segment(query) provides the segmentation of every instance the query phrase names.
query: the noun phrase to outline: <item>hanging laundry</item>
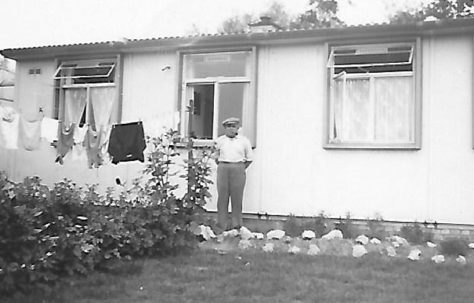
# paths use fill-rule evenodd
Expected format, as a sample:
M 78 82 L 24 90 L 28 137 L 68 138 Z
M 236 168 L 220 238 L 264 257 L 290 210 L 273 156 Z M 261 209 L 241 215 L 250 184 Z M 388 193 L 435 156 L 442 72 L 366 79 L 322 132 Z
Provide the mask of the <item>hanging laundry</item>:
M 73 161 L 82 161 L 87 159 L 86 155 L 86 151 L 84 145 L 85 136 L 88 128 L 86 127 L 80 127 L 76 125 L 76 127 L 74 133 L 74 143 L 71 154 L 71 157 Z
M 115 87 L 96 87 L 94 88 L 90 88 L 90 105 L 92 109 L 93 117 L 93 123 L 91 123 L 95 131 L 99 130 L 102 132 L 100 145 L 102 146 L 105 144 L 109 137 L 107 134 L 110 129 L 110 119 L 112 115 L 112 111 L 113 107 L 116 97 L 116 91 Z
M 63 159 L 66 155 L 72 148 L 74 143 L 74 135 L 75 125 L 74 123 L 69 127 L 63 125 L 62 120 L 60 123 L 59 121 L 58 134 L 58 139 L 56 149 L 57 147 L 57 157 L 55 161 L 56 162 L 60 162 L 58 163 L 63 164 Z
M 19 115 L 13 108 L 7 107 L 3 108 L 0 119 L 0 129 L 2 140 L 2 147 L 6 149 L 17 149 L 18 147 L 19 120 Z
M 19 136 L 21 143 L 25 150 L 31 151 L 40 148 L 41 133 L 41 129 L 43 117 L 42 113 L 37 119 L 30 121 L 24 118 L 25 117 L 20 117 L 19 128 Z
M 131 161 L 137 160 L 144 163 L 144 157 L 143 152 L 146 147 L 142 122 L 134 122 L 130 123 L 113 125 L 109 141 L 108 153 L 112 156 L 112 163 L 116 164 L 120 162 Z
M 89 168 L 94 168 L 92 167 L 98 168 L 103 163 L 101 150 L 100 146 L 101 136 L 101 130 L 95 132 L 90 126 L 86 133 L 84 141 L 84 146 L 86 150 L 88 160 L 88 164 Z
M 41 128 L 41 138 L 45 139 L 47 142 L 52 143 L 58 140 L 58 136 L 59 122 L 58 120 L 45 117 L 45 118 L 42 119 Z

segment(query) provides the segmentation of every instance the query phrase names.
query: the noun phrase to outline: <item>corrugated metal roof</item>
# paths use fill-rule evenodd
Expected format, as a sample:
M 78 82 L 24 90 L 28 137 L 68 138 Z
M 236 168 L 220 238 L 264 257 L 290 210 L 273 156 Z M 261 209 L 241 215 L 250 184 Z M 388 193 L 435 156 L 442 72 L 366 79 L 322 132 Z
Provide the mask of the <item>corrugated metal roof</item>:
M 253 33 L 249 31 L 229 34 L 227 33 L 203 34 L 183 36 L 159 37 L 136 39 L 129 39 L 125 38 L 120 41 L 110 41 L 42 46 L 6 49 L 0 51 L 6 57 L 14 59 L 33 57 L 40 57 L 44 58 L 65 55 L 96 53 L 111 53 L 137 51 L 149 49 L 183 49 L 195 47 L 228 46 L 234 45 L 280 43 L 289 42 L 296 40 L 324 40 L 372 37 L 389 34 L 393 36 L 449 33 L 474 32 L 474 18 L 463 18 L 461 19 L 442 20 L 404 24 L 395 24 L 383 23 L 358 25 L 341 27 L 298 30 L 274 30 L 262 33 Z

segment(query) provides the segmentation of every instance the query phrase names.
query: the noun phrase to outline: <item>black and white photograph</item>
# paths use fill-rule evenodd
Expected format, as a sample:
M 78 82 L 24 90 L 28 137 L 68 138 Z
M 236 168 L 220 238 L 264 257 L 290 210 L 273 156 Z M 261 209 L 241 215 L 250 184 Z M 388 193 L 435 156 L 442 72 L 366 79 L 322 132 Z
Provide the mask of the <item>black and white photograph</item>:
M 474 0 L 0 0 L 0 303 L 198 303 L 305 302 L 344 303 L 473 303 L 474 298 Z

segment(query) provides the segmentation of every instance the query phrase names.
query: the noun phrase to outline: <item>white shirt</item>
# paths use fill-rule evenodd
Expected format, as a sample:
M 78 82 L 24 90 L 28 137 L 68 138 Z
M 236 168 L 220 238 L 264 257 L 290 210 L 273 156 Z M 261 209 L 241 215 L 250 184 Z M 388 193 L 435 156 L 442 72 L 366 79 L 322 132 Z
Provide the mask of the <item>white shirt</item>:
M 218 155 L 218 161 L 223 162 L 247 162 L 252 161 L 252 149 L 250 141 L 245 137 L 241 135 L 236 135 L 235 137 L 231 138 L 225 135 L 217 137 L 216 144 Z

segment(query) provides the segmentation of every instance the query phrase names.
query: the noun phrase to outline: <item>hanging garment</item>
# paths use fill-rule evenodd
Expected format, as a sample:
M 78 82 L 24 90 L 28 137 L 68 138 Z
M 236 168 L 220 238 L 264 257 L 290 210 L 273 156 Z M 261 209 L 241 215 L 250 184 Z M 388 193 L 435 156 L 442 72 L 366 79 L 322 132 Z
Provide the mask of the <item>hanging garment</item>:
M 143 152 L 146 147 L 142 122 L 131 122 L 133 123 L 120 124 L 114 125 L 112 128 L 109 143 L 108 152 L 112 158 L 112 163 L 116 164 L 120 162 L 131 161 L 137 160 L 144 163 L 144 157 Z
M 58 133 L 58 140 L 56 148 L 57 148 L 57 157 L 55 161 L 56 162 L 60 162 L 58 163 L 63 164 L 63 159 L 66 155 L 72 148 L 74 143 L 74 134 L 75 126 L 74 122 L 70 127 L 65 127 L 62 122 L 59 122 Z
M 112 115 L 112 111 L 115 99 L 116 99 L 116 91 L 115 87 L 96 87 L 90 89 L 90 105 L 92 109 L 93 117 L 93 121 L 91 124 L 95 130 L 101 132 L 101 137 L 100 146 L 104 145 L 108 139 L 107 133 L 110 129 L 110 119 Z
M 84 141 L 84 146 L 86 150 L 88 160 L 88 164 L 89 168 L 94 168 L 92 167 L 98 168 L 103 163 L 102 159 L 102 155 L 100 146 L 101 134 L 102 133 L 100 130 L 96 132 L 90 126 L 86 133 Z
M 19 114 L 12 108 L 4 108 L 1 115 L 0 120 L 0 129 L 2 140 L 2 147 L 6 149 L 17 149 L 18 147 L 19 120 Z
M 47 141 L 47 142 L 52 143 L 58 140 L 58 136 L 59 122 L 58 120 L 45 117 L 45 118 L 42 119 L 41 128 L 41 137 Z
M 40 115 L 40 117 L 32 121 L 29 121 L 23 117 L 20 117 L 19 128 L 19 136 L 21 143 L 25 150 L 30 151 L 38 149 L 40 146 L 41 134 L 41 130 L 43 115 Z

